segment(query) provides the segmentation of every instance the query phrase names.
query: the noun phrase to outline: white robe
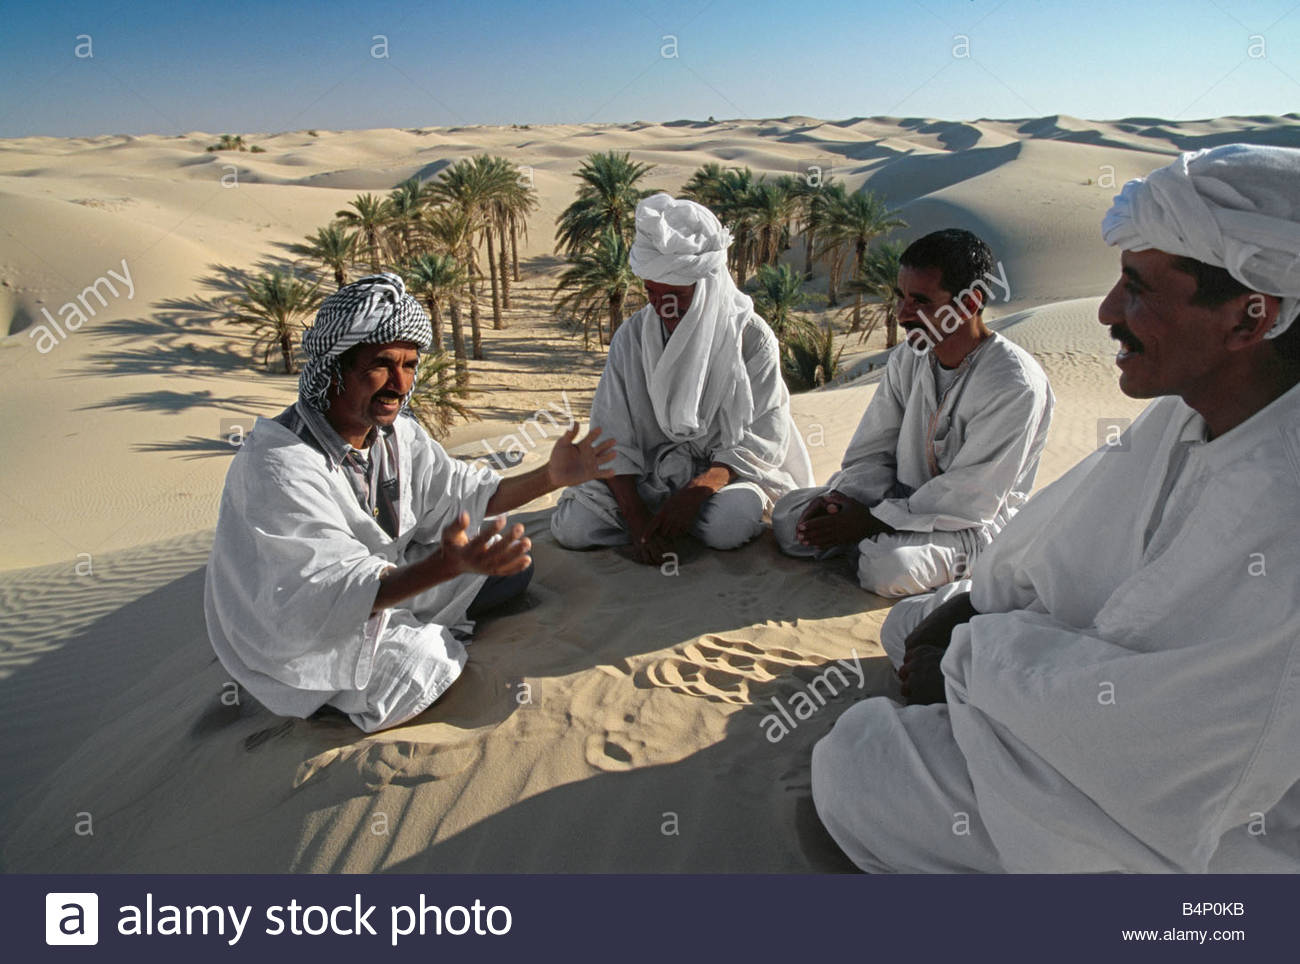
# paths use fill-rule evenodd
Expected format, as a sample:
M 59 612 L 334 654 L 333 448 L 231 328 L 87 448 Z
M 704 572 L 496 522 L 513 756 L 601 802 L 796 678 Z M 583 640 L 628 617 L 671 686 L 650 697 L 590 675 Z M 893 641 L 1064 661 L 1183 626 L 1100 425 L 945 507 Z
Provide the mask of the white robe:
M 1299 386 L 1233 430 L 1206 444 L 1203 420 L 1177 398 L 1158 399 L 1134 422 L 1120 447 L 1095 453 L 1029 502 L 986 551 L 973 570 L 972 602 L 982 614 L 954 632 L 944 663 L 948 706 L 898 708 L 885 699 L 866 700 L 845 714 L 814 756 L 814 796 L 828 826 L 838 826 L 842 847 L 868 865 L 882 826 L 873 814 L 907 806 L 910 786 L 950 787 L 954 810 L 973 794 L 973 823 L 991 839 L 992 855 L 976 854 L 950 834 L 951 814 L 930 822 L 935 832 L 914 834 L 896 820 L 888 830 L 899 866 L 983 867 L 986 857 L 1011 872 L 1300 872 L 1300 539 L 1300 393 Z M 878 739 L 896 720 L 920 742 L 952 740 L 961 756 L 926 772 L 919 753 L 902 756 Z M 897 800 L 864 802 L 870 786 L 887 789 Z M 916 724 L 929 716 L 950 718 L 940 732 Z M 926 606 L 898 612 L 914 625 Z M 902 759 L 910 762 L 885 774 L 879 765 Z M 857 738 L 853 767 L 841 751 Z
M 441 531 L 461 510 L 470 513 L 472 532 L 480 523 L 501 478 L 490 470 L 451 459 L 412 417 L 396 419 L 401 481 L 399 536 L 392 539 L 360 505 L 341 468 L 331 469 L 324 455 L 275 421 L 260 418 L 235 458 L 226 479 L 205 585 L 205 610 L 210 640 L 220 661 L 235 681 L 276 714 L 305 717 L 327 704 L 338 707 L 366 732 L 394 725 L 424 710 L 457 678 L 467 656 L 452 630 L 469 628 L 464 614 L 486 577 L 465 574 L 371 616 L 382 570 L 426 557 L 439 544 Z
M 632 475 L 646 481 L 650 489 L 663 495 L 675 490 L 713 463 L 725 464 L 737 474 L 733 485 L 748 483 L 757 489 L 763 500 L 758 516 L 786 491 L 811 483 L 812 475 L 808 453 L 790 414 L 789 394 L 781 375 L 777 342 L 769 327 L 752 313 L 741 326 L 741 349 L 753 403 L 753 415 L 743 426 L 728 425 L 729 412 L 703 428 L 698 438 L 683 442 L 673 441 L 660 425 L 650 398 L 642 355 L 642 326 L 662 324 L 652 306 L 647 306 L 622 323 L 610 346 L 606 364 L 594 398 L 590 418 L 592 426 L 601 428 L 604 437 L 617 440 L 612 467 L 616 475 Z M 575 547 L 585 543 L 586 530 L 604 530 L 614 523 L 621 524 L 613 496 L 605 482 L 598 480 L 564 490 L 551 525 L 562 543 Z
M 870 506 L 874 516 L 896 529 L 909 532 L 980 530 L 980 542 L 986 544 L 1029 497 L 1049 427 L 1055 400 L 1044 372 L 1030 354 L 996 333 L 958 366 L 959 375 L 943 398 L 938 397 L 931 352 L 917 353 L 904 342 L 890 354 L 883 378 L 847 448 L 840 471 L 831 477 L 828 487 Z

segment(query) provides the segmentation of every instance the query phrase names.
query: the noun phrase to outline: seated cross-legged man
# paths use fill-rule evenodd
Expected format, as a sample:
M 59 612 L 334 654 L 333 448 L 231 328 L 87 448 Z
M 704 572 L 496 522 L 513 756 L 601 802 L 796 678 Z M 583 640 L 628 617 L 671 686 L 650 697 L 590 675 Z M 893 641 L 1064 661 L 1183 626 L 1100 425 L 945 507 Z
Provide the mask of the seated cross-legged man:
M 1190 154 L 1124 187 L 1103 222 L 1103 238 L 1120 249 L 1121 277 L 1099 307 L 1099 318 L 1118 342 L 1119 387 L 1129 397 L 1154 399 L 1114 446 L 1104 446 L 1028 501 L 975 564 L 971 580 L 895 604 L 882 629 L 882 644 L 900 669 L 906 707 L 882 696 L 861 701 L 843 714 L 812 754 L 812 791 L 818 814 L 843 851 L 864 870 L 910 872 L 1300 872 L 1300 539 L 1300 322 L 1300 150 L 1228 144 Z
M 591 424 L 616 440 L 612 476 L 565 490 L 550 521 L 558 543 L 572 549 L 630 544 L 638 561 L 658 566 L 687 533 L 714 549 L 735 549 L 759 535 L 775 498 L 813 479 L 808 454 L 791 417 L 775 336 L 731 278 L 726 261 L 731 235 L 705 206 L 660 193 L 642 201 L 636 211 L 636 236 L 629 259 L 632 270 L 644 279 L 650 304 L 621 324 L 614 335 L 591 411 Z
M 597 431 L 576 445 L 577 423 L 556 442 L 546 466 L 508 479 L 450 457 L 405 410 L 420 356 L 433 341 L 430 320 L 396 275 L 366 276 L 325 299 L 302 344 L 308 359 L 300 376 L 298 401 L 274 419 L 258 419 L 228 471 L 206 577 L 205 614 L 211 644 L 225 669 L 264 706 L 283 715 L 304 717 L 330 705 L 367 732 L 399 724 L 429 707 L 458 677 L 467 659 L 463 643 L 476 618 L 525 590 L 531 575 L 530 544 L 520 524 L 507 529 L 503 514 L 563 485 L 606 476 L 614 439 L 596 445 Z
M 1054 400 L 1046 375 L 1030 354 L 987 328 L 982 314 L 996 284 L 1010 293 L 1004 273 L 985 243 L 967 230 L 949 229 L 926 235 L 903 251 L 898 278 L 900 322 L 906 331 L 905 341 L 890 354 L 881 381 L 845 453 L 841 469 L 824 486 L 800 489 L 781 498 L 773 512 L 773 531 L 782 550 L 792 556 L 821 558 L 855 552 L 861 587 L 882 596 L 897 597 L 925 592 L 966 575 L 972 562 L 1029 496 L 1048 431 Z

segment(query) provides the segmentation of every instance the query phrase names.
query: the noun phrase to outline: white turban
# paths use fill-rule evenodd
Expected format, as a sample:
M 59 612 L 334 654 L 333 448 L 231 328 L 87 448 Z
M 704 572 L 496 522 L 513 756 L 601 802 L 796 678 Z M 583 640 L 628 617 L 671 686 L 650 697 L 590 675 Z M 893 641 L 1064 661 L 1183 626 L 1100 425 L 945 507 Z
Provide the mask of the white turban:
M 679 200 L 660 192 L 639 202 L 635 218 L 636 236 L 628 257 L 632 270 L 643 279 L 673 285 L 697 285 L 689 307 L 666 345 L 653 307 L 641 327 L 642 357 L 649 393 L 660 427 L 670 439 L 681 442 L 707 437 L 718 420 L 722 422 L 724 443 L 735 444 L 753 417 L 753 399 L 741 347 L 741 328 L 753 310 L 752 300 L 736 288 L 726 264 L 731 235 L 708 208 L 689 200 Z
M 1102 235 L 1107 244 L 1137 251 L 1153 248 L 1221 267 L 1249 289 L 1282 298 L 1277 320 L 1265 337 L 1273 338 L 1283 333 L 1300 313 L 1300 150 L 1265 146 L 1234 144 L 1183 154 L 1175 161 L 1143 178 L 1127 182 L 1102 221 Z

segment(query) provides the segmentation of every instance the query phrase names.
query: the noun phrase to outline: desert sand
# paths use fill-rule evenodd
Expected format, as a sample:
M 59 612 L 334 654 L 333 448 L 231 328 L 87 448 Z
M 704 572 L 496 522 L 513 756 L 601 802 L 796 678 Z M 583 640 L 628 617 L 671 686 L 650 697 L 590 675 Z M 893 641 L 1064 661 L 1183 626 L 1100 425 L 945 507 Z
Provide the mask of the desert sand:
M 768 535 L 735 553 L 686 548 L 675 576 L 636 565 L 617 551 L 565 553 L 548 536 L 549 496 L 517 515 L 535 541 L 536 578 L 526 600 L 480 626 L 465 674 L 435 706 L 406 726 L 367 736 L 340 719 L 279 719 L 243 694 L 239 704 L 207 641 L 202 612 L 203 574 L 234 425 L 276 413 L 295 398 L 296 381 L 253 363 L 246 333 L 216 320 L 211 305 L 251 271 L 292 261 L 288 246 L 325 223 L 359 191 L 379 191 L 478 152 L 500 154 L 529 171 L 540 193 L 506 330 L 484 329 L 486 361 L 474 363 L 477 421 L 459 424 L 443 444 L 464 457 L 484 457 L 542 408 L 585 416 L 604 360 L 552 317 L 554 217 L 573 199 L 572 173 L 587 154 L 616 148 L 655 165 L 648 186 L 673 191 L 709 160 L 781 175 L 816 166 L 885 195 L 909 223 L 904 240 L 947 225 L 977 230 L 1003 262 L 1014 294 L 991 313 L 993 326 L 1035 353 L 1053 382 L 1058 408 L 1037 485 L 1050 482 L 1098 445 L 1104 425 L 1143 409 L 1116 389 L 1113 346 L 1095 311 L 1117 272 L 1118 255 L 1102 245 L 1097 224 L 1119 185 L 1185 149 L 1243 140 L 1300 147 L 1300 116 L 1172 123 L 1146 118 L 1101 123 L 1065 117 L 959 123 L 912 118 L 746 121 L 244 134 L 266 153 L 206 153 L 216 134 L 0 140 L 0 384 L 6 447 L 0 482 L 0 869 L 11 872 L 808 871 L 843 867 L 818 831 L 808 791 L 809 749 L 848 704 L 894 686 L 877 638 L 889 602 L 861 591 L 846 567 L 784 559 Z M 820 481 L 833 471 L 873 389 L 883 341 L 846 338 L 846 369 L 863 374 L 792 401 Z M 863 679 L 774 743 L 764 719 L 836 659 L 861 668 Z M 36 325 L 112 268 L 132 281 L 44 353 L 32 336 Z M 522 469 L 545 457 L 545 443 L 527 453 Z M 785 257 L 801 264 L 800 241 Z

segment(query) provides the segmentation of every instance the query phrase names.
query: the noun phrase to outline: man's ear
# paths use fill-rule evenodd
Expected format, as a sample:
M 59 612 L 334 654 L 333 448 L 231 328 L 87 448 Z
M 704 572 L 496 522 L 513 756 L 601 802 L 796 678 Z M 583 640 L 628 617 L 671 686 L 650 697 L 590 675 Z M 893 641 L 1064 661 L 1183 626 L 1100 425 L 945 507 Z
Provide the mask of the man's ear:
M 1234 314 L 1234 325 L 1228 335 L 1228 348 L 1235 350 L 1251 346 L 1264 340 L 1264 336 L 1272 327 L 1277 319 L 1281 304 L 1280 297 L 1249 291 L 1228 303 Z

